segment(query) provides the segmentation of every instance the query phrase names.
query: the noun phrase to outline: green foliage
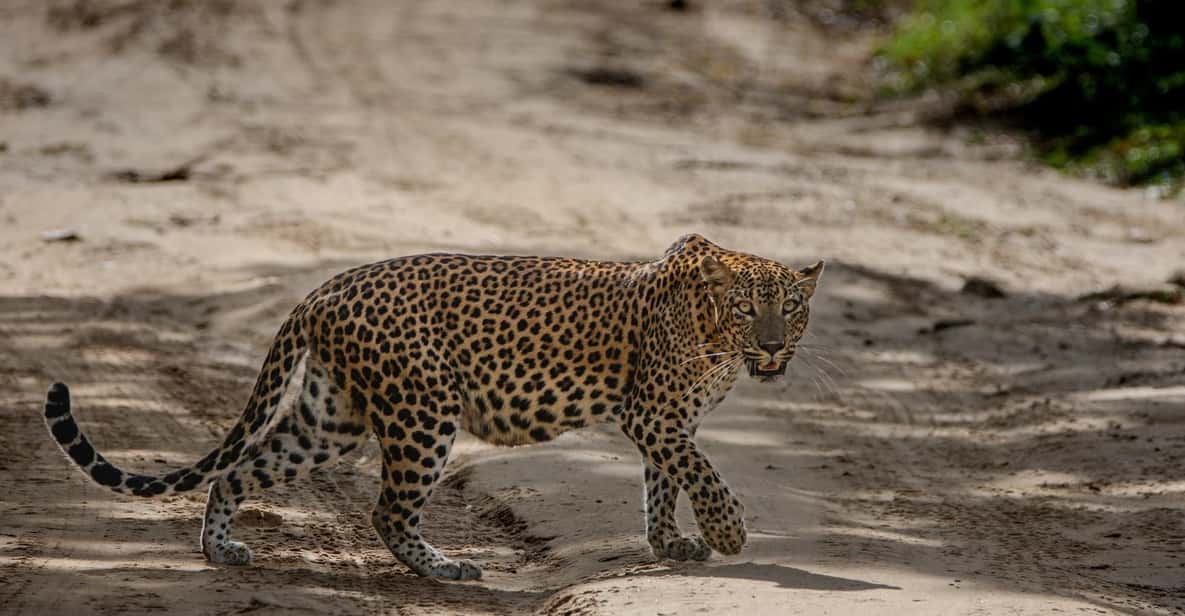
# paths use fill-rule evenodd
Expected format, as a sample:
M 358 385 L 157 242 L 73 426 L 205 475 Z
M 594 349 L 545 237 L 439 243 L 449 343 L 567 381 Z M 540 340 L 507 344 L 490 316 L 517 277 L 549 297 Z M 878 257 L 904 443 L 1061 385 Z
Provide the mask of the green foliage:
M 1180 188 L 1185 172 L 1185 3 L 1174 0 L 920 0 L 914 11 L 899 23 L 879 54 L 889 69 L 887 83 L 891 91 L 906 92 L 934 85 L 949 85 L 962 89 L 983 113 L 1010 112 L 1039 134 L 1043 159 L 1056 166 L 1092 172 L 1118 184 L 1161 183 Z

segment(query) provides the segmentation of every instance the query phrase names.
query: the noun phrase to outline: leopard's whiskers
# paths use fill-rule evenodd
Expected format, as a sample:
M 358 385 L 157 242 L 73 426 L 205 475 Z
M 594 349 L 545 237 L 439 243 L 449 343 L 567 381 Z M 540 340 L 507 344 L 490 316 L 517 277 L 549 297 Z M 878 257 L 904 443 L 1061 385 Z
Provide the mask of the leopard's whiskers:
M 723 351 L 721 352 L 711 353 L 699 355 L 688 359 L 684 361 L 679 364 L 681 366 L 696 360 L 701 359 L 719 356 L 729 355 L 733 355 L 739 352 L 737 351 Z
M 809 349 L 805 349 L 813 359 L 823 362 L 837 371 L 842 376 L 846 378 L 848 375 L 846 371 L 840 366 L 828 358 Z
M 818 377 L 822 379 L 822 384 L 832 396 L 839 396 L 834 380 L 827 371 L 809 360 L 805 357 L 801 357 L 804 364 L 813 370 Z M 820 381 L 816 381 L 817 387 Z
M 727 378 L 733 372 L 731 371 L 740 365 L 741 358 L 737 358 L 731 361 L 732 365 L 729 370 L 723 370 L 718 372 L 707 388 L 709 391 L 713 390 Z
M 713 366 L 704 372 L 684 393 L 681 397 L 687 398 L 695 389 L 714 375 L 719 372 L 726 371 L 736 366 L 742 358 L 737 357 L 720 363 Z

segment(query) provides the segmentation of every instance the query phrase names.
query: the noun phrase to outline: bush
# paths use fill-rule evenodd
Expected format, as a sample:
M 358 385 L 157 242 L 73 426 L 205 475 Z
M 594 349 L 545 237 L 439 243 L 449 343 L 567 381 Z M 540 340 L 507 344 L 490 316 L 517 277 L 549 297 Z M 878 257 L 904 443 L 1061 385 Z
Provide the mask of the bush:
M 1119 185 L 1158 183 L 1179 189 L 1185 174 L 1185 6 L 1176 0 L 921 0 L 913 12 L 899 22 L 879 53 L 889 68 L 889 89 L 904 93 L 933 85 L 952 85 L 964 91 L 982 113 L 1009 113 L 1037 133 L 1039 150 L 1046 161 L 1059 167 L 1091 171 Z

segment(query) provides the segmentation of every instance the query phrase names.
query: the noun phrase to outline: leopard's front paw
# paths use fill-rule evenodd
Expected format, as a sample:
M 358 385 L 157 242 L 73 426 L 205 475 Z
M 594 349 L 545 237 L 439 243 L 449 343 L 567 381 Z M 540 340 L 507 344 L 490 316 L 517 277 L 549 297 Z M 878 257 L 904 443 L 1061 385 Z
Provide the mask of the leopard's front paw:
M 676 561 L 685 561 L 689 560 L 704 561 L 710 556 L 712 550 L 704 540 L 698 536 L 680 537 L 666 541 L 658 546 L 652 545 L 652 549 L 656 557 L 660 559 L 668 559 Z
M 727 523 L 723 527 L 709 528 L 704 530 L 704 538 L 707 545 L 723 555 L 734 555 L 739 553 L 747 542 L 747 534 L 743 524 Z
M 724 500 L 728 504 L 723 507 L 714 507 L 705 513 L 697 516 L 697 522 L 705 541 L 710 548 L 724 555 L 734 555 L 740 552 L 748 540 L 744 520 L 744 507 L 735 496 L 730 495 Z

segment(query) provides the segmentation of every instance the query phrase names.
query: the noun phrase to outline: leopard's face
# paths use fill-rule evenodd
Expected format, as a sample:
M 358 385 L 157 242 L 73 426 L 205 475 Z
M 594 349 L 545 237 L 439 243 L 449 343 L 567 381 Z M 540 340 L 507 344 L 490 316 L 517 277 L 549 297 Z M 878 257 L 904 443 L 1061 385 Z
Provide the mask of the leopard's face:
M 716 309 L 717 327 L 723 344 L 728 350 L 740 353 L 747 365 L 750 376 L 762 381 L 771 381 L 784 374 L 788 363 L 794 356 L 799 341 L 805 332 L 809 318 L 809 303 L 823 269 L 823 261 L 797 271 L 767 260 L 736 263 L 731 267 L 712 257 L 706 257 L 701 264 L 701 270 L 712 294 Z

